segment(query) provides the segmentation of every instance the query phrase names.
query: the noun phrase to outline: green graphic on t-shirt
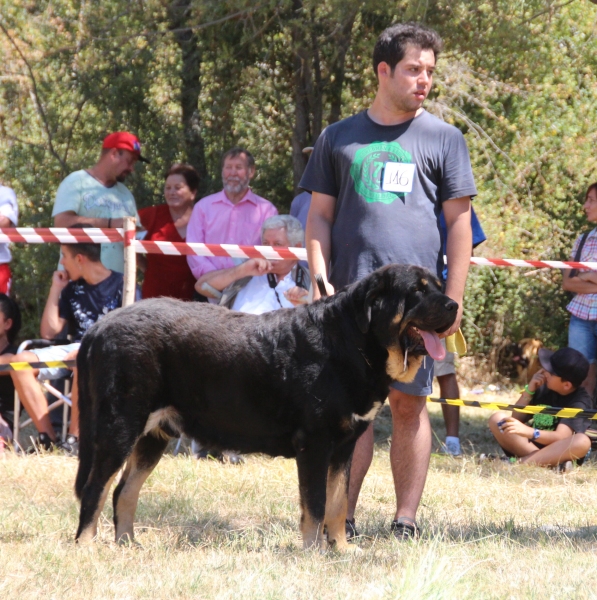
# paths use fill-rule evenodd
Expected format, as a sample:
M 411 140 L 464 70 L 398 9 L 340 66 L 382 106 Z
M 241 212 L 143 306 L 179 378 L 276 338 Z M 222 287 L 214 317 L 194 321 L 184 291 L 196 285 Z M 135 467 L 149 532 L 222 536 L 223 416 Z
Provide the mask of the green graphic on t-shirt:
M 398 142 L 375 142 L 357 150 L 350 169 L 350 173 L 355 185 L 356 192 L 364 198 L 368 203 L 379 202 L 386 204 L 391 204 L 398 198 L 405 198 L 405 193 L 389 192 L 381 189 L 381 180 L 384 164 L 390 162 L 413 163 L 411 154 L 402 148 Z

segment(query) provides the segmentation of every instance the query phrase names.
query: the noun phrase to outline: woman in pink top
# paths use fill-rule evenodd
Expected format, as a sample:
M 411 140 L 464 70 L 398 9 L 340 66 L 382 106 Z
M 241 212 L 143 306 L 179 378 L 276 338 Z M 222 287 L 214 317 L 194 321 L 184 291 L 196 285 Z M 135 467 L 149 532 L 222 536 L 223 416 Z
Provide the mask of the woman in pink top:
M 182 242 L 186 241 L 186 232 L 196 196 L 199 182 L 199 177 L 195 169 L 187 164 L 174 164 L 167 173 L 164 190 L 166 204 L 146 208 L 139 211 L 142 226 L 147 230 L 146 241 L 159 241 Z M 165 296 L 186 300 L 191 300 L 193 296 L 195 280 L 189 267 L 185 256 L 171 256 L 159 254 L 147 254 L 144 282 L 142 288 L 142 298 Z

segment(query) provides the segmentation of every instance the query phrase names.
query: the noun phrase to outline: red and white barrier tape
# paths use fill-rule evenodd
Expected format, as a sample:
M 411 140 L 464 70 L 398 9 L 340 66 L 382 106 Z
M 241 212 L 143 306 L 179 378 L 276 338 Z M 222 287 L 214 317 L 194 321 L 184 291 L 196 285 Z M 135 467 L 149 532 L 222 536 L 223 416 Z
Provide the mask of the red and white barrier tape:
M 96 243 L 123 242 L 122 230 L 114 229 L 86 228 L 38 228 L 18 227 L 16 228 L 0 228 L 0 243 L 15 242 L 39 243 Z
M 264 258 L 272 260 L 288 259 L 293 260 L 307 260 L 307 252 L 305 248 L 288 248 L 265 246 L 246 246 L 230 244 L 216 244 L 161 242 L 149 242 L 136 240 L 134 244 L 136 253 L 159 253 L 171 255 L 193 255 L 214 257 L 247 258 Z
M 230 244 L 215 244 L 168 242 L 159 242 L 132 240 L 136 253 L 160 254 L 177 256 L 184 255 L 193 255 L 214 257 L 247 258 L 265 258 L 271 260 L 289 259 L 307 260 L 306 248 L 287 248 L 264 246 L 246 246 Z M 106 243 L 123 241 L 123 229 L 83 228 L 36 228 L 18 227 L 16 228 L 0 228 L 0 243 L 16 242 L 35 243 Z M 540 261 L 513 259 L 498 259 L 471 257 L 471 264 L 492 267 L 523 267 L 559 269 L 582 269 L 597 270 L 597 262 L 551 261 Z

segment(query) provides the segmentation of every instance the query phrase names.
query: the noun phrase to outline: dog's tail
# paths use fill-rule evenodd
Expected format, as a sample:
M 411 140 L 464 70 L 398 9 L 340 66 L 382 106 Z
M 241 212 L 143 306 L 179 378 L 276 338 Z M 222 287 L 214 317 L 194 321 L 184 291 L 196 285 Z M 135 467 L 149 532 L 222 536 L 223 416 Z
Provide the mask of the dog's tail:
M 95 394 L 91 393 L 90 379 L 92 375 L 90 367 L 89 355 L 91 350 L 92 333 L 84 336 L 77 357 L 79 404 L 79 464 L 75 484 L 75 493 L 77 498 L 81 499 L 84 486 L 87 482 L 94 462 L 94 442 L 98 408 Z
M 318 273 L 314 276 L 321 298 L 325 298 L 328 297 L 328 294 L 322 275 Z

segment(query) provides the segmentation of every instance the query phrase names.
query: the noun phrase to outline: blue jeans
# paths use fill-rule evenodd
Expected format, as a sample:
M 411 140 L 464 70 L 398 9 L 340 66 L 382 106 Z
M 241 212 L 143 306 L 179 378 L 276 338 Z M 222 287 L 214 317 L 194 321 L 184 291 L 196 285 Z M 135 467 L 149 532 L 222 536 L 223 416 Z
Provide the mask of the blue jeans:
M 390 385 L 390 387 L 409 395 L 418 396 L 429 396 L 432 392 L 432 384 L 434 376 L 434 360 L 428 356 L 425 356 L 424 360 L 415 377 L 411 383 L 404 383 L 397 381 L 393 381 Z
M 568 346 L 583 354 L 591 364 L 597 361 L 597 321 L 585 320 L 572 315 L 570 322 L 568 336 Z

